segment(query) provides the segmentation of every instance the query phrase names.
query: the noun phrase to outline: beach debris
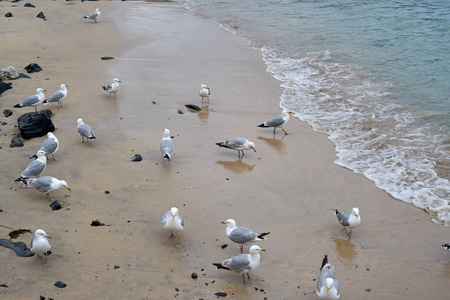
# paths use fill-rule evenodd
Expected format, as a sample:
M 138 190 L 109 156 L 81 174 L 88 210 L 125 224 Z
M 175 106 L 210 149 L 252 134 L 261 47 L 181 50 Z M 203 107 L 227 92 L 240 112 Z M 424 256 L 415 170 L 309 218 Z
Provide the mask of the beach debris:
M 220 292 L 215 293 L 215 296 L 220 297 L 226 297 L 227 295 L 227 293 L 226 293 L 222 291 Z
M 231 219 L 227 219 L 226 221 L 222 221 L 222 223 L 227 225 L 226 229 L 226 233 L 229 239 L 235 243 L 240 244 L 240 252 L 243 253 L 243 249 L 244 245 L 247 245 L 259 241 L 266 240 L 265 236 L 271 233 L 270 232 L 262 233 L 256 233 L 248 228 L 244 227 L 237 227 L 235 220 Z
M 89 139 L 94 139 L 95 141 L 96 137 L 92 129 L 89 125 L 84 123 L 83 120 L 84 119 L 79 118 L 77 121 L 77 130 L 82 139 L 82 142 L 83 144 L 85 139 L 87 143 Z
M 32 233 L 30 229 L 16 229 L 18 230 L 13 230 L 7 234 L 10 236 L 10 240 L 12 239 L 16 239 L 21 235 L 26 233 L 30 233 L 30 234 Z
M 5 17 L 9 18 L 14 16 L 11 14 L 13 13 L 9 12 L 5 14 Z
M 65 288 L 67 285 L 61 281 L 58 281 L 53 285 L 59 288 Z
M 174 150 L 174 145 L 171 139 L 170 132 L 170 130 L 168 129 L 164 129 L 163 132 L 163 137 L 160 143 L 160 150 L 162 154 L 164 159 L 166 159 L 170 161 Z
M 185 106 L 189 109 L 196 111 L 201 111 L 201 108 L 199 106 L 192 104 L 186 104 Z
M 101 57 L 101 60 L 109 60 L 116 59 L 114 57 Z
M 24 242 L 12 242 L 11 240 L 7 239 L 0 238 L 0 246 L 13 250 L 17 256 L 22 257 L 30 257 L 35 255 L 26 245 Z
M 112 225 L 108 225 L 101 222 L 97 219 L 98 220 L 94 220 L 91 222 L 91 226 L 110 226 Z
M 113 269 L 114 268 L 115 269 L 119 269 L 121 267 L 118 265 L 114 265 Z
M 27 73 L 32 73 L 39 72 L 43 70 L 37 63 L 31 63 L 23 69 L 27 70 Z
M 58 210 L 62 208 L 58 201 L 56 200 L 54 200 L 49 206 L 51 207 L 52 211 Z
M 184 114 L 184 112 L 180 109 L 178 109 L 178 114 Z
M 287 136 L 287 132 L 283 129 L 283 126 L 289 121 L 290 115 L 294 113 L 287 110 L 283 110 L 281 114 L 276 116 L 271 119 L 266 121 L 263 123 L 259 125 L 256 126 L 259 127 L 272 127 L 274 128 L 273 132 L 274 134 L 277 128 L 281 128 L 285 134 Z
M 37 16 L 37 18 L 42 18 L 40 19 L 46 20 L 45 16 L 43 12 L 40 12 Z
M 119 83 L 122 81 L 118 80 L 120 79 L 114 78 L 112 83 L 108 84 L 109 85 L 102 86 L 103 90 L 107 91 L 108 92 L 110 97 L 111 97 L 111 94 L 114 94 L 114 98 L 116 98 L 116 93 L 119 91 L 120 87 Z
M 10 66 L 0 69 L 0 80 L 4 81 L 5 80 L 12 79 L 16 79 L 20 77 L 20 75 L 17 71 L 13 66 Z
M 178 240 L 180 240 L 180 231 L 182 231 L 184 227 L 184 221 L 183 217 L 178 215 L 178 210 L 176 207 L 172 207 L 169 211 L 167 211 L 161 215 L 160 220 L 163 224 L 165 222 L 164 227 L 166 230 L 170 230 L 171 234 L 169 238 L 170 239 L 174 239 L 175 237 L 173 233 L 173 231 L 178 231 Z M 179 243 L 176 245 L 179 249 L 181 247 L 181 243 Z
M 23 73 L 19 73 L 19 78 L 22 78 L 31 79 L 31 77 Z
M 199 94 L 202 100 L 202 105 L 203 103 L 205 98 L 206 98 L 206 102 L 209 104 L 210 89 L 207 85 L 203 84 L 202 84 L 199 91 Z
M 361 223 L 361 218 L 359 213 L 359 209 L 355 207 L 355 208 L 352 209 L 352 212 L 339 212 L 338 209 L 335 209 L 335 213 L 337 217 L 339 222 L 344 228 L 349 238 L 351 238 L 352 228 L 358 227 Z M 349 232 L 347 229 L 348 227 L 350 230 Z
M 369 289 L 367 289 L 363 290 L 370 293 L 371 291 L 371 289 L 367 288 Z
M 96 7 L 96 11 L 88 15 L 83 17 L 83 18 L 87 19 L 94 20 L 95 23 L 97 23 L 97 18 L 99 18 L 101 14 L 101 11 L 97 8 Z
M 11 110 L 7 109 L 6 108 L 3 112 L 3 115 L 6 117 L 8 117 L 12 115 L 13 113 Z
M 30 3 L 27 3 L 23 6 L 25 7 L 29 7 L 33 8 L 36 6 Z
M 6 83 L 2 81 L 0 81 L 0 97 L 1 95 L 1 94 L 7 90 L 12 89 L 12 83 Z
M 26 139 L 30 139 L 36 137 L 40 137 L 45 135 L 49 132 L 54 132 L 55 128 L 51 120 L 52 113 L 51 110 L 41 110 L 40 113 L 33 112 L 27 113 L 23 115 L 18 118 L 18 127 L 21 132 L 22 136 Z
M 18 147 L 23 147 L 24 145 L 22 141 L 16 136 L 12 136 L 14 137 L 12 139 L 9 147 L 11 148 Z
M 3 287 L 8 288 L 8 285 L 4 284 L 0 284 L 0 287 Z
M 238 158 L 243 158 L 244 154 L 244 150 L 248 150 L 252 149 L 256 152 L 255 148 L 255 144 L 244 138 L 234 138 L 221 142 L 215 143 L 220 147 L 222 147 L 237 151 L 238 153 Z M 241 155 L 242 152 L 242 157 Z
M 105 194 L 110 194 L 110 191 L 107 190 L 106 189 Z
M 143 158 L 142 157 L 140 154 L 135 154 L 131 159 L 131 161 L 136 162 L 142 161 Z
M 191 278 L 194 279 L 198 278 L 198 276 L 196 272 L 194 272 L 191 274 Z
M 229 244 L 222 244 L 221 247 L 223 249 L 229 246 L 227 245 Z
M 151 99 L 152 104 L 156 105 L 158 103 L 156 102 L 152 100 Z

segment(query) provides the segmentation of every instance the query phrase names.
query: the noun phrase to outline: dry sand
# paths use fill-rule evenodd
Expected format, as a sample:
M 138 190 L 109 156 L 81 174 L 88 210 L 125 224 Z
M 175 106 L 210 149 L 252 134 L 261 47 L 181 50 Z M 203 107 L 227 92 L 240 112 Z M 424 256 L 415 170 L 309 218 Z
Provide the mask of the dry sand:
M 410 205 L 394 200 L 365 178 L 334 164 L 334 148 L 325 135 L 314 132 L 305 122 L 293 119 L 285 126 L 288 136 L 255 126 L 279 113 L 280 84 L 267 73 L 259 52 L 252 50 L 244 41 L 211 22 L 192 15 L 177 3 L 91 2 L 39 1 L 34 9 L 2 0 L 0 7 L 1 67 L 12 65 L 20 71 L 30 62 L 37 62 L 44 70 L 30 75 L 32 79 L 13 80 L 13 88 L 0 96 L 0 110 L 9 109 L 40 87 L 47 89 L 48 96 L 63 83 L 69 84 L 69 94 L 61 110 L 54 103 L 43 108 L 52 109 L 55 132 L 61 143 L 57 162 L 50 159 L 44 174 L 67 180 L 72 190 L 67 198 L 63 189 L 53 193 L 64 209 L 51 211 L 45 195 L 14 182 L 45 137 L 25 140 L 23 148 L 8 148 L 12 135 L 17 134 L 16 119 L 33 108 L 14 109 L 14 115 L 0 120 L 9 124 L 0 127 L 0 190 L 0 224 L 14 228 L 43 229 L 53 237 L 49 269 L 33 258 L 20 258 L 8 249 L 0 248 L 0 285 L 0 299 L 37 299 L 40 295 L 56 299 L 213 299 L 216 292 L 225 291 L 228 299 L 315 299 L 316 280 L 324 253 L 336 268 L 335 276 L 340 280 L 342 299 L 447 299 L 450 276 L 449 254 L 439 245 L 448 241 L 448 228 L 432 223 L 426 213 Z M 244 285 L 239 274 L 216 269 L 212 264 L 235 255 L 239 249 L 226 238 L 223 220 L 234 217 L 238 225 L 272 233 L 259 246 L 267 249 L 249 284 Z M 181 235 L 182 248 L 177 248 L 159 221 L 160 214 L 176 205 L 187 224 Z M 331 209 L 350 210 L 355 206 L 360 208 L 363 223 L 349 241 Z M 237 160 L 237 152 L 217 147 L 214 143 L 240 135 L 256 143 L 257 153 L 247 152 L 243 160 Z M 158 149 L 164 128 L 170 128 L 175 146 L 175 155 L 171 163 L 164 162 Z M 211 104 L 199 113 L 188 111 L 184 104 L 202 105 L 197 91 L 203 82 L 211 87 Z M 79 116 L 92 126 L 99 139 L 83 144 L 76 132 L 76 120 Z M 116 99 L 110 99 L 100 87 L 115 77 L 123 81 Z M 94 11 L 97 6 L 103 13 L 97 24 L 80 17 Z M 90 223 L 97 219 L 111 226 L 91 227 Z M 68 285 L 63 290 L 52 285 L 59 279 Z M 130 158 L 138 152 L 144 161 L 131 163 Z M 28 244 L 32 235 L 26 234 L 17 239 Z M 7 238 L 8 229 L 0 226 L 0 237 Z M 41 10 L 47 16 L 47 22 L 35 17 Z M 102 61 L 101 56 L 114 56 L 116 60 Z M 2 16 L 10 10 L 14 18 Z M 196 279 L 190 278 L 193 271 L 200 276 Z

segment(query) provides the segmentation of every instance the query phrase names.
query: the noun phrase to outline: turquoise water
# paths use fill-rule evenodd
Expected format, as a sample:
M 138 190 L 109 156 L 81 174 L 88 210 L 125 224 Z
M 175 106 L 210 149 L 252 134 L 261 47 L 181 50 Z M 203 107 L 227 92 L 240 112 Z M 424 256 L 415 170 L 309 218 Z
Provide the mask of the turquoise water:
M 295 111 L 297 117 L 309 123 L 314 130 L 326 133 L 335 145 L 338 157 L 335 163 L 364 175 L 375 182 L 376 186 L 398 199 L 429 211 L 433 221 L 450 226 L 450 133 L 450 0 L 304 0 L 187 0 L 182 4 L 193 13 L 216 22 L 220 26 L 242 37 L 253 47 L 261 51 L 269 72 L 280 81 L 284 91 L 280 98 L 279 106 Z

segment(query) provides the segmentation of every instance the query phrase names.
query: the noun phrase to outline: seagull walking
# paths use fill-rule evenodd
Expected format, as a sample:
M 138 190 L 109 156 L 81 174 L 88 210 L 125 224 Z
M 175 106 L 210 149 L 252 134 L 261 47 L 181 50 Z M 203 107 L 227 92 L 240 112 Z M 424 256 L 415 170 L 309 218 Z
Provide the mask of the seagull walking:
M 271 119 L 266 121 L 263 123 L 259 125 L 256 126 L 259 127 L 272 127 L 274 128 L 273 133 L 277 130 L 275 129 L 280 128 L 284 131 L 285 135 L 288 133 L 284 130 L 283 126 L 289 121 L 290 115 L 294 113 L 287 110 L 283 110 L 281 114 L 276 116 Z
M 28 106 L 35 107 L 35 111 L 37 114 L 37 106 L 41 104 L 42 104 L 45 99 L 45 94 L 43 93 L 47 91 L 41 88 L 39 88 L 36 90 L 36 94 L 29 97 L 23 100 L 19 103 L 13 106 L 16 108 L 19 108 Z
M 160 219 L 162 223 L 165 223 L 163 227 L 167 230 L 170 230 L 171 234 L 169 238 L 174 240 L 175 236 L 172 231 L 177 231 L 178 233 L 178 238 L 180 241 L 180 233 L 184 228 L 184 221 L 183 217 L 178 215 L 178 209 L 175 207 L 173 207 L 169 210 L 162 214 Z M 175 245 L 179 248 L 181 247 L 181 243 L 177 243 L 179 244 Z
M 47 138 L 41 145 L 39 149 L 40 150 L 42 150 L 47 153 L 52 154 L 53 160 L 57 160 L 54 155 L 58 150 L 59 148 L 59 141 L 57 138 L 52 132 L 48 132 L 47 134 Z
M 172 154 L 174 150 L 174 145 L 171 139 L 170 134 L 170 130 L 168 129 L 164 129 L 163 137 L 160 143 L 160 150 L 164 158 L 170 161 L 171 159 Z
M 215 144 L 219 146 L 220 147 L 222 147 L 238 151 L 238 158 L 243 158 L 244 154 L 244 150 L 248 150 L 253 149 L 256 153 L 255 147 L 255 143 L 251 142 L 244 138 L 233 138 L 228 140 L 224 142 L 219 142 Z M 241 155 L 242 152 L 242 157 Z
M 227 219 L 226 221 L 222 221 L 222 223 L 227 225 L 226 229 L 226 233 L 230 240 L 235 243 L 240 244 L 240 251 L 242 255 L 244 245 L 246 245 L 259 241 L 265 240 L 266 235 L 270 234 L 270 232 L 262 233 L 256 233 L 248 228 L 244 227 L 237 227 L 235 220 L 231 219 Z
M 109 93 L 109 97 L 111 97 L 111 94 L 114 94 L 114 98 L 116 98 L 116 93 L 119 91 L 120 87 L 119 83 L 122 81 L 118 80 L 120 79 L 114 78 L 112 83 L 101 87 Z
M 322 264 L 320 273 L 317 282 L 317 294 L 320 299 L 339 299 L 340 295 L 339 288 L 340 290 L 340 285 L 338 280 L 331 275 L 334 271 L 334 267 L 329 264 L 328 261 L 327 255 L 325 255 Z
M 62 101 L 67 95 L 68 93 L 67 87 L 69 87 L 65 84 L 61 84 L 60 86 L 60 90 L 57 91 L 51 95 L 48 99 L 44 100 L 44 104 L 46 105 L 53 102 L 57 102 L 58 104 L 58 108 L 63 108 Z
M 204 84 L 202 84 L 199 91 L 199 94 L 202 99 L 202 104 L 203 104 L 205 97 L 209 105 L 210 88 Z
M 30 157 L 30 159 L 34 158 L 35 160 L 31 161 L 26 168 L 22 173 L 20 177 L 15 180 L 15 182 L 21 181 L 21 182 L 25 183 L 24 179 L 35 176 L 36 178 L 44 171 L 46 167 L 47 159 L 46 155 L 50 154 L 49 153 L 42 150 L 38 150 L 36 154 Z
M 344 228 L 349 238 L 351 238 L 352 227 L 353 228 L 358 227 L 361 223 L 361 218 L 359 213 L 359 209 L 355 207 L 355 208 L 352 209 L 352 212 L 339 212 L 338 209 L 335 209 L 335 213 L 337 217 L 339 222 Z M 348 227 L 350 230 L 349 232 L 347 229 Z
M 222 263 L 212 263 L 219 269 L 224 269 L 243 274 L 242 277 L 245 285 L 245 280 L 244 276 L 245 272 L 250 280 L 249 273 L 258 267 L 260 263 L 260 251 L 267 251 L 263 249 L 256 245 L 252 245 L 249 250 L 249 254 L 240 254 L 236 255 L 229 259 L 224 260 Z
M 49 243 L 48 239 L 51 239 L 51 235 L 50 237 L 44 230 L 40 229 L 39 229 L 35 231 L 35 232 L 31 242 L 31 246 L 30 250 L 37 255 L 37 260 L 42 260 L 42 256 L 45 256 L 45 262 L 44 266 L 46 267 L 50 266 L 47 263 L 47 254 L 51 247 L 50 243 Z
M 46 196 L 49 200 L 54 201 L 54 200 L 50 193 L 54 191 L 62 188 L 66 188 L 67 190 L 71 191 L 66 181 L 62 180 L 49 176 L 44 176 L 34 179 L 30 179 L 26 181 L 25 187 L 29 187 L 34 189 L 38 191 L 46 193 Z
M 101 11 L 97 8 L 96 7 L 96 11 L 86 16 L 83 17 L 86 19 L 94 20 L 95 23 L 97 23 L 97 18 L 99 18 L 101 14 Z
M 77 121 L 77 130 L 82 139 L 82 143 L 84 143 L 85 138 L 86 140 L 87 143 L 89 139 L 96 139 L 96 137 L 93 132 L 91 127 L 83 122 L 83 119 L 79 118 Z

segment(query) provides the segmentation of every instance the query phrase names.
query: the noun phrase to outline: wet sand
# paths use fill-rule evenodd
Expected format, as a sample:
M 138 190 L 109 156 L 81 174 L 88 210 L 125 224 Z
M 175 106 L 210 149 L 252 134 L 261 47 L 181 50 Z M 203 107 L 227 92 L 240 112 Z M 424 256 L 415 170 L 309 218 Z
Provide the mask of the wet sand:
M 0 248 L 1 276 L 0 299 L 32 299 L 40 295 L 58 299 L 214 299 L 216 292 L 223 291 L 232 299 L 315 299 L 316 280 L 324 253 L 336 269 L 335 276 L 341 283 L 341 299 L 446 299 L 450 273 L 449 253 L 439 245 L 448 241 L 448 228 L 431 222 L 428 214 L 412 206 L 393 199 L 365 178 L 334 164 L 334 148 L 325 135 L 314 132 L 308 125 L 293 117 L 285 127 L 288 136 L 255 126 L 279 113 L 280 84 L 267 73 L 259 52 L 253 50 L 238 37 L 209 21 L 193 16 L 178 4 L 99 1 L 69 4 L 64 1 L 41 3 L 32 9 L 2 1 L 0 7 L 13 13 L 13 18 L 0 18 L 1 38 L 7 41 L 2 50 L 1 67 L 12 65 L 20 72 L 30 62 L 37 62 L 44 70 L 13 82 L 13 88 L 0 97 L 0 110 L 9 109 L 40 87 L 47 89 L 47 97 L 64 82 L 69 86 L 69 94 L 61 110 L 54 103 L 40 108 L 52 109 L 55 132 L 61 143 L 57 162 L 50 159 L 43 174 L 67 180 L 73 192 L 58 190 L 53 195 L 64 207 L 58 211 L 51 211 L 45 195 L 14 182 L 46 137 L 25 140 L 23 148 L 8 148 L 12 135 L 17 133 L 16 118 L 34 108 L 13 109 L 14 115 L 8 118 L 0 117 L 7 125 L 0 126 L 1 209 L 0 224 L 14 228 L 43 229 L 53 237 L 49 268 L 31 258 L 18 257 L 8 249 Z M 226 238 L 223 220 L 234 218 L 238 225 L 272 233 L 259 246 L 265 248 L 260 266 L 251 273 L 252 280 L 244 286 L 241 275 L 215 268 L 212 264 L 235 255 L 239 249 Z M 160 222 L 160 214 L 176 205 L 187 223 L 181 235 L 182 248 L 178 248 Z M 355 229 L 351 241 L 337 222 L 332 208 L 348 211 L 359 206 L 363 224 Z M 257 153 L 248 151 L 241 161 L 235 151 L 219 148 L 213 143 L 240 136 L 255 142 Z M 164 161 L 158 150 L 164 128 L 170 128 L 176 154 L 170 163 Z M 83 144 L 76 131 L 76 119 L 81 117 L 91 126 L 99 139 Z M 198 89 L 203 82 L 211 87 L 210 105 L 198 113 L 187 110 L 185 104 L 201 105 Z M 116 99 L 110 99 L 100 86 L 111 82 L 115 76 L 123 82 Z M 80 17 L 94 11 L 97 6 L 103 13 L 97 24 Z M 144 161 L 131 163 L 131 156 L 140 152 Z M 91 227 L 91 222 L 97 219 L 111 226 Z M 52 285 L 59 279 L 68 285 L 63 290 Z M 47 22 L 35 17 L 41 10 L 47 16 Z M 32 235 L 26 234 L 17 239 L 29 243 Z M 0 227 L 0 237 L 7 238 L 8 229 Z M 101 61 L 102 56 L 114 56 L 115 60 Z M 196 279 L 190 278 L 193 271 L 200 276 Z

